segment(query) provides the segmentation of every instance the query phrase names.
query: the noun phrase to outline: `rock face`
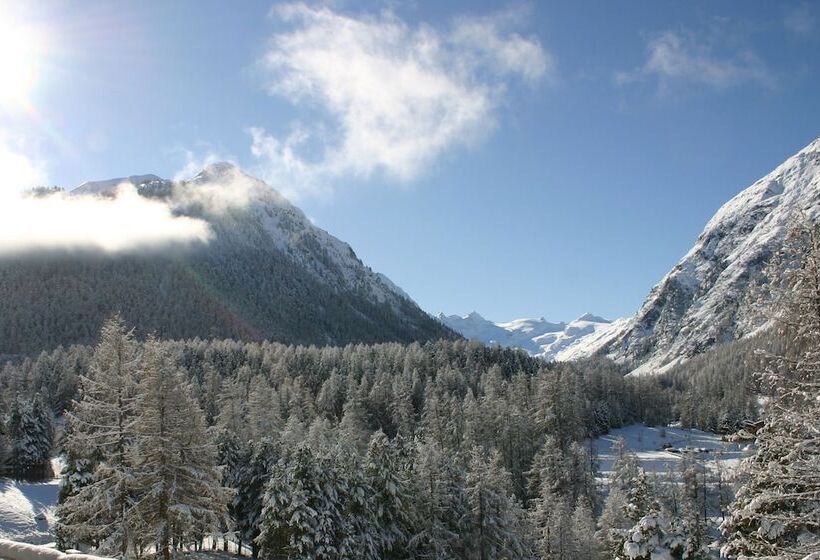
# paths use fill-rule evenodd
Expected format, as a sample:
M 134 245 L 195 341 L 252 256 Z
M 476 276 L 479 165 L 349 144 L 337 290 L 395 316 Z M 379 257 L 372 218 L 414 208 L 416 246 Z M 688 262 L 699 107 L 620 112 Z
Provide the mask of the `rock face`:
M 638 313 L 604 339 L 588 347 L 588 353 L 606 354 L 627 365 L 637 374 L 657 373 L 716 344 L 743 338 L 762 326 L 761 304 L 750 297 L 750 284 L 761 280 L 761 270 L 779 249 L 790 225 L 803 216 L 814 222 L 820 217 L 820 139 L 818 139 L 726 203 L 708 223 L 693 247 L 651 291 Z
M 174 213 L 206 221 L 211 233 L 209 242 L 111 254 L 84 250 L 37 252 L 0 257 L 0 355 L 26 354 L 67 344 L 94 342 L 101 323 L 116 310 L 141 334 L 154 333 L 163 338 L 228 338 L 277 341 L 298 344 L 342 344 L 362 342 L 410 342 L 458 336 L 421 310 L 401 289 L 362 263 L 350 246 L 312 224 L 305 214 L 270 187 L 228 163 L 210 165 L 188 181 L 172 182 L 150 175 L 86 183 L 71 192 L 71 196 L 117 197 L 120 188 L 136 189 L 138 195 L 166 202 Z

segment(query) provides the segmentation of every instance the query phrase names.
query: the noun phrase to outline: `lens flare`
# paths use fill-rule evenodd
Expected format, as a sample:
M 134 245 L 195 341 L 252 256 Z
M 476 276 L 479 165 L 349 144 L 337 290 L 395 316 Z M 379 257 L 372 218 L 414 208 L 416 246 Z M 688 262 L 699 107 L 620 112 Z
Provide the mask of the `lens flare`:
M 20 26 L 15 26 L 10 22 L 0 22 L 0 106 L 9 107 L 20 106 L 25 107 L 29 105 L 32 91 L 37 81 L 39 70 L 39 54 L 41 46 L 37 35 L 33 30 Z

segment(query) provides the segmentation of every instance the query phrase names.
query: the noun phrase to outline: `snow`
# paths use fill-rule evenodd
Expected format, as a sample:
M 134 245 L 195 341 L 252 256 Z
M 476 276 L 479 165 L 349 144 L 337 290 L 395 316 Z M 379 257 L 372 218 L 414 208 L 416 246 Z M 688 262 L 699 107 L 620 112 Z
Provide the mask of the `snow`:
M 574 321 L 553 323 L 543 318 L 536 319 L 526 318 L 503 322 L 494 322 L 486 319 L 475 311 L 465 316 L 439 314 L 437 318 L 447 326 L 469 339 L 477 340 L 486 344 L 522 349 L 532 355 L 542 357 L 548 360 L 570 360 L 588 356 L 587 348 L 592 345 L 587 341 L 594 341 L 623 324 L 622 320 L 610 321 L 590 313 L 586 313 Z
M 69 554 L 64 553 L 52 548 L 17 542 L 0 538 L 0 558 L 7 560 L 106 560 L 101 557 L 75 553 Z
M 604 352 L 620 363 L 634 364 L 636 374 L 658 373 L 716 344 L 751 336 L 768 320 L 761 312 L 759 303 L 746 298 L 751 280 L 760 278 L 760 269 L 779 247 L 788 227 L 803 215 L 816 222 L 820 216 L 820 140 L 819 138 L 765 176 L 724 204 L 708 223 L 692 248 L 650 292 L 637 314 L 619 329 L 614 329 L 590 345 L 589 352 Z
M 664 449 L 665 444 L 676 450 L 697 450 L 698 457 L 710 471 L 722 468 L 727 470 L 735 468 L 741 459 L 750 455 L 752 451 L 747 445 L 722 440 L 719 435 L 694 429 L 687 429 L 673 426 L 665 427 L 652 427 L 641 424 L 635 424 L 614 430 L 592 441 L 598 456 L 601 475 L 605 478 L 611 477 L 615 457 L 615 443 L 619 438 L 623 438 L 628 449 L 636 455 L 640 465 L 646 473 L 662 475 L 672 470 L 677 471 L 684 455 Z
M 100 194 L 111 194 L 120 184 L 130 184 L 136 186 L 146 183 L 161 180 L 161 178 L 151 173 L 146 175 L 134 175 L 125 177 L 96 181 L 86 181 L 72 190 L 70 194 L 77 195 Z
M 54 508 L 56 507 L 59 490 L 59 478 L 62 462 L 56 458 L 52 463 L 56 478 L 46 482 L 26 482 L 0 479 L 0 538 L 39 544 L 47 543 L 53 540 L 52 528 L 54 521 Z

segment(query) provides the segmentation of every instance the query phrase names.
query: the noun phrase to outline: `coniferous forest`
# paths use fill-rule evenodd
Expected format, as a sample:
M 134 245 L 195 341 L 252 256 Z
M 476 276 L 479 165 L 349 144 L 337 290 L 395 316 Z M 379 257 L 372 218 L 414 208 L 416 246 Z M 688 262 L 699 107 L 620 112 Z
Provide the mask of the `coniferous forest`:
M 766 336 L 717 349 L 662 377 L 630 377 L 604 357 L 572 363 L 548 363 L 520 352 L 463 341 L 323 347 L 215 340 L 140 340 L 118 315 L 104 323 L 97 346 L 71 346 L 5 365 L 2 377 L 2 456 L 5 470 L 17 477 L 45 477 L 54 453 L 65 455 L 56 533 L 61 546 L 121 557 L 171 556 L 182 550 L 229 549 L 261 558 L 416 558 L 509 559 L 708 558 L 722 530 L 722 552 L 742 558 L 802 558 L 818 546 L 818 449 L 817 350 L 820 345 L 820 242 L 816 228 L 795 229 L 787 249 L 797 259 L 783 280 L 778 327 Z M 731 435 L 761 418 L 761 401 L 767 402 L 754 456 L 744 462 L 737 478 L 704 469 L 695 453 L 685 454 L 678 473 L 647 473 L 621 440 L 608 482 L 602 480 L 593 438 L 630 423 L 662 426 L 679 419 L 683 424 Z

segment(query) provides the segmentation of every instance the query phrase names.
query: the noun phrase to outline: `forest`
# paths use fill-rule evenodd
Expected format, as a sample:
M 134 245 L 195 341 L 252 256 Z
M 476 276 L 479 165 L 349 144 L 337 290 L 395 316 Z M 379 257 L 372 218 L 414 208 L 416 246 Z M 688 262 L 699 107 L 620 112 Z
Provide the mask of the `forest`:
M 234 546 L 257 558 L 607 559 L 707 558 L 716 553 L 715 539 L 731 557 L 802 558 L 818 544 L 818 454 L 816 375 L 820 368 L 820 244 L 814 229 L 799 237 L 802 260 L 786 277 L 780 327 L 764 337 L 720 347 L 664 376 L 624 377 L 624 370 L 602 357 L 574 363 L 548 363 L 520 352 L 461 340 L 319 347 L 229 340 L 140 340 L 117 314 L 104 324 L 96 346 L 70 346 L 4 365 L 0 378 L 3 415 L 0 452 L 5 471 L 16 477 L 44 477 L 55 452 L 65 457 L 56 531 L 59 545 L 125 558 L 155 554 L 167 559 L 178 552 Z M 673 422 L 729 434 L 760 417 L 761 395 L 769 402 L 755 452 L 736 478 L 714 478 L 694 453 L 684 455 L 679 472 L 650 476 L 621 442 L 609 481 L 602 479 L 592 438 L 633 422 L 661 426 Z

